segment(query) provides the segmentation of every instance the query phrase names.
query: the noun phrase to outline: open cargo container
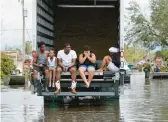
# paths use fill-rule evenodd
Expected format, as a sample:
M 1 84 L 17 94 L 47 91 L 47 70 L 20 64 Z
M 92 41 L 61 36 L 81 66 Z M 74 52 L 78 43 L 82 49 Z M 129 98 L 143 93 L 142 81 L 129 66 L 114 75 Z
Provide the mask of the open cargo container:
M 47 45 L 47 49 L 54 49 L 58 51 L 63 48 L 63 44 L 66 42 L 70 43 L 75 51 L 79 54 L 83 48 L 84 44 L 88 44 L 96 54 L 98 59 L 101 60 L 108 52 L 109 47 L 114 46 L 119 47 L 122 51 L 124 47 L 123 38 L 123 17 L 122 8 L 123 10 L 122 4 L 123 0 L 108 0 L 34 0 L 33 3 L 33 43 L 34 49 L 37 49 L 37 42 L 44 41 Z
M 92 82 L 93 88 L 98 87 L 103 89 L 98 89 L 95 93 L 87 92 L 81 92 L 76 96 L 85 96 L 89 95 L 94 96 L 118 96 L 119 81 L 122 85 L 124 82 L 124 77 L 125 71 L 123 70 L 124 66 L 124 59 L 123 54 L 124 50 L 123 31 L 123 0 L 34 0 L 33 3 L 34 12 L 33 13 L 33 28 L 34 48 L 37 49 L 36 45 L 38 41 L 43 41 L 47 44 L 47 49 L 54 49 L 57 51 L 63 48 L 63 44 L 66 42 L 70 43 L 72 47 L 77 53 L 77 54 L 81 53 L 85 44 L 89 45 L 94 53 L 95 53 L 98 60 L 101 60 L 104 56 L 108 54 L 108 49 L 113 46 L 120 48 L 121 54 L 121 71 L 116 74 L 112 74 L 111 72 L 96 73 L 94 78 L 95 82 Z M 69 79 L 65 79 L 71 74 L 67 73 L 62 74 L 64 78 L 63 86 L 67 87 L 67 81 L 70 85 Z M 48 93 L 42 92 L 42 86 L 38 94 L 44 96 L 50 96 L 55 94 L 52 92 Z M 67 92 L 60 95 L 61 96 L 73 96 L 73 94 Z M 108 86 L 115 87 L 115 89 L 109 91 L 104 87 Z M 79 79 L 79 87 L 85 87 L 80 84 L 81 79 Z M 99 93 L 99 92 L 105 90 L 105 92 Z

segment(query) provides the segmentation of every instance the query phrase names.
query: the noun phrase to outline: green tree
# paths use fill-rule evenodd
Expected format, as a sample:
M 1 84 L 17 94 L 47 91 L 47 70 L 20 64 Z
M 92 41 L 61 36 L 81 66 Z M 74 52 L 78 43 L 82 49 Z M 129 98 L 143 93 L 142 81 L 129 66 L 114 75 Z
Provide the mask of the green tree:
M 26 41 L 25 44 L 25 53 L 27 54 L 31 54 L 32 48 L 31 42 L 30 41 Z
M 127 61 L 131 63 L 137 62 L 141 60 L 145 57 L 146 53 L 146 51 L 145 53 L 143 49 L 142 49 L 137 45 L 132 46 L 126 45 L 125 46 L 125 50 L 126 56 L 125 56 Z
M 1 64 L 0 71 L 0 75 L 1 79 L 5 77 L 5 76 L 10 74 L 11 70 L 16 68 L 12 59 L 8 56 L 4 54 L 1 54 L 1 58 L 0 62 Z
M 134 1 L 130 2 L 130 6 L 128 9 L 127 7 L 128 13 L 127 19 L 131 20 L 128 22 L 128 26 L 125 28 L 126 32 L 125 40 L 129 42 L 130 43 L 139 43 L 148 49 L 153 49 L 157 46 L 159 45 L 164 46 L 168 46 L 168 42 L 167 37 L 168 39 L 168 32 L 167 34 L 168 28 L 168 21 L 167 23 L 168 17 L 167 15 L 168 11 L 168 1 L 166 0 L 151 0 L 150 3 L 151 11 L 151 15 L 149 16 L 144 15 L 141 10 L 140 7 L 137 2 Z
M 168 59 L 168 49 L 164 49 L 166 50 L 157 51 L 155 54 L 155 59 L 157 57 L 161 57 L 165 60 Z
M 162 46 L 166 46 L 164 45 L 168 46 L 168 32 L 167 34 L 168 28 L 168 20 L 167 22 L 168 18 L 168 1 L 166 0 L 151 0 L 151 11 L 152 9 L 151 17 L 151 21 L 153 28 L 154 28 L 157 35 L 156 37 L 158 38 L 156 40 L 161 42 Z

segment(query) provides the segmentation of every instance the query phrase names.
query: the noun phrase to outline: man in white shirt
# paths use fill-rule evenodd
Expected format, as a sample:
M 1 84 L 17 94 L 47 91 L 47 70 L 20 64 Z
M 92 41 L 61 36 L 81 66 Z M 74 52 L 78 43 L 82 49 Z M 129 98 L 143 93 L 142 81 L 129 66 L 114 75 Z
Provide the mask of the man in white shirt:
M 64 49 L 59 51 L 57 55 L 58 63 L 58 65 L 56 71 L 56 80 L 57 78 L 56 85 L 56 89 L 55 93 L 58 94 L 60 93 L 60 86 L 61 88 L 60 83 L 61 75 L 62 71 L 64 72 L 69 71 L 71 73 L 72 83 L 71 87 L 72 91 L 72 93 L 74 93 L 75 95 L 76 91 L 76 69 L 75 65 L 77 56 L 75 51 L 73 50 L 71 50 L 71 48 L 70 44 L 66 43 L 64 46 Z

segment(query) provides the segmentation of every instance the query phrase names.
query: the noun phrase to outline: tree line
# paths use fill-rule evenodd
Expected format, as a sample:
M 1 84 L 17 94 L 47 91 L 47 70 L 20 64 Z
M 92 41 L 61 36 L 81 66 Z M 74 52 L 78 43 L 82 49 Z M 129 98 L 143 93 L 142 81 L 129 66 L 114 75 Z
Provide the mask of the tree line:
M 141 45 L 146 52 L 151 51 L 149 50 L 154 50 L 157 46 L 161 46 L 163 50 L 156 52 L 155 56 L 160 56 L 166 59 L 167 57 L 168 59 L 167 53 L 168 55 L 168 0 L 150 0 L 150 4 L 149 7 L 150 7 L 149 15 L 145 15 L 142 11 L 140 6 L 136 1 L 132 1 L 129 3 L 130 7 L 126 8 L 126 10 L 128 13 L 128 15 L 124 17 L 128 20 L 127 25 L 125 28 L 125 32 L 126 32 L 125 36 L 125 40 L 128 44 L 129 45 L 133 45 L 132 47 L 136 45 Z

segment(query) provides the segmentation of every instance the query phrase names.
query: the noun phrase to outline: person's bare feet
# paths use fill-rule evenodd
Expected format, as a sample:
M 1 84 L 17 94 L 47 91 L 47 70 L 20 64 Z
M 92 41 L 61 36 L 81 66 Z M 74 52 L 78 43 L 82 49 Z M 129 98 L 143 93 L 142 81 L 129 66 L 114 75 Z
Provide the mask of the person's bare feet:
M 49 87 L 51 87 L 51 81 L 49 84 Z
M 89 86 L 90 88 L 91 81 L 88 81 Z
M 85 83 L 87 88 L 89 88 L 90 84 L 91 83 L 87 82 Z
M 100 72 L 103 72 L 103 69 L 101 68 L 96 71 Z
M 53 82 L 52 86 L 54 89 L 55 85 L 54 82 Z

